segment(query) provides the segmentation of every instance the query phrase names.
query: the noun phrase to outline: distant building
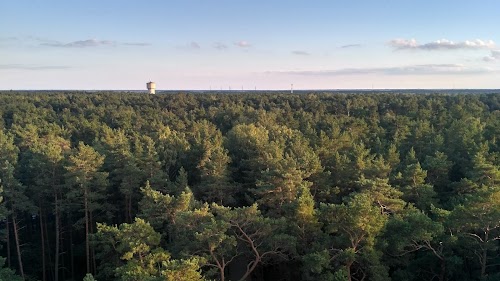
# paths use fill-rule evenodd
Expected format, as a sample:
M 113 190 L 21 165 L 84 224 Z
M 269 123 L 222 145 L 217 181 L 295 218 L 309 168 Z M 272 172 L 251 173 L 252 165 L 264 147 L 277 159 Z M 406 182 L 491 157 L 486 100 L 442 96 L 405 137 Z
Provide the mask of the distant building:
M 147 87 L 149 94 L 155 94 L 156 86 L 155 82 L 151 82 L 151 81 L 147 83 Z

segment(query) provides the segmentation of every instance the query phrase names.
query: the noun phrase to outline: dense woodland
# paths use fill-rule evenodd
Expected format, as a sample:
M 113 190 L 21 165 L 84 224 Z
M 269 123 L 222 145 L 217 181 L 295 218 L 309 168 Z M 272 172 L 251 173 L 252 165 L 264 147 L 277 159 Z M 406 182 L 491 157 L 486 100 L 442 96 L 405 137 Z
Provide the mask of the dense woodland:
M 186 93 L 151 95 L 126 93 L 0 92 L 0 174 L 2 193 L 0 231 L 0 280 L 35 280 L 52 281 L 75 280 L 144 280 L 148 281 L 241 280 L 500 280 L 500 94 L 320 93 L 287 94 L 279 93 Z

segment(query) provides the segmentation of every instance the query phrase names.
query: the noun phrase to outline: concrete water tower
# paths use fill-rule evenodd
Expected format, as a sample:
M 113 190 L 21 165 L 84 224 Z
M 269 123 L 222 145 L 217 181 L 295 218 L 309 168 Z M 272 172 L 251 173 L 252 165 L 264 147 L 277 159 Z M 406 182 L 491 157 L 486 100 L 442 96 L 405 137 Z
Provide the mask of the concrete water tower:
M 147 83 L 147 87 L 149 94 L 155 94 L 156 86 L 155 82 L 151 82 L 151 81 Z

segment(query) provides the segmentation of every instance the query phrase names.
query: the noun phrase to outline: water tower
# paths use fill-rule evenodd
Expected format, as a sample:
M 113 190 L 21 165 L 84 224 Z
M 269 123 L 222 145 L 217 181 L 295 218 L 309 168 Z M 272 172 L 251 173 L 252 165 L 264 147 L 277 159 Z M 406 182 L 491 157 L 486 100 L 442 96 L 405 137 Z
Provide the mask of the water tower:
M 155 94 L 156 86 L 155 82 L 151 82 L 151 81 L 147 83 L 147 87 L 149 94 Z

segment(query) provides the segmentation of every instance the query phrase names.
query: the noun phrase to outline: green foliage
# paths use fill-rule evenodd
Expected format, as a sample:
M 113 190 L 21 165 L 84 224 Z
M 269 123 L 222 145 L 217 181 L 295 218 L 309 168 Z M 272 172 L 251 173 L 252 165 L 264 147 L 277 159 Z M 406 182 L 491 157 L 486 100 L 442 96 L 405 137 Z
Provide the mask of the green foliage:
M 11 213 L 18 213 L 32 210 L 33 207 L 26 194 L 26 187 L 18 179 L 15 174 L 15 168 L 18 162 L 18 157 L 19 149 L 15 145 L 13 136 L 6 134 L 0 129 L 0 181 L 3 187 L 3 198 L 6 202 L 7 206 L 7 210 Z
M 398 185 L 403 192 L 403 199 L 408 202 L 413 203 L 418 208 L 422 210 L 429 210 L 431 205 L 436 204 L 436 198 L 437 196 L 432 185 L 426 184 L 427 171 L 422 169 L 420 163 L 416 157 L 414 149 L 412 147 L 405 159 L 400 165 L 400 169 L 401 171 L 394 180 L 395 184 Z
M 349 276 L 347 271 L 344 269 L 340 269 L 336 271 L 335 271 L 331 280 L 336 281 L 347 281 L 349 280 Z
M 98 280 L 94 279 L 93 275 L 89 273 L 87 273 L 83 279 L 83 281 L 96 281 Z
M 474 253 L 480 266 L 480 273 L 481 277 L 485 277 L 487 273 L 487 268 L 489 264 L 490 255 L 498 250 L 498 244 L 496 240 L 500 239 L 500 191 L 498 187 L 493 188 L 484 188 L 472 196 L 462 205 L 458 205 L 450 214 L 450 224 L 458 233 L 465 243 L 464 244 L 468 251 Z
M 403 214 L 393 217 L 389 220 L 385 230 L 385 237 L 384 242 L 387 243 L 387 250 L 391 252 L 390 254 L 394 256 L 398 256 L 415 251 L 422 250 L 431 250 L 431 245 L 437 237 L 441 236 L 444 231 L 443 225 L 434 221 L 422 212 L 415 209 L 411 209 L 404 212 Z M 437 243 L 442 243 L 442 241 Z
M 371 198 L 374 205 L 380 207 L 380 213 L 385 214 L 390 214 L 397 213 L 401 212 L 404 207 L 407 203 L 402 199 L 403 194 L 404 193 L 393 187 L 388 183 L 388 179 L 380 179 L 378 178 L 373 180 L 362 178 L 357 182 L 361 191 L 360 193 L 365 194 Z
M 493 158 L 486 152 L 480 151 L 473 157 L 472 162 L 472 168 L 468 175 L 469 178 L 474 181 L 474 183 L 481 187 L 493 187 L 500 186 L 500 170 L 499 166 L 492 161 L 486 158 Z
M 387 215 L 382 213 L 378 207 L 374 205 L 371 197 L 367 194 L 359 193 L 361 194 L 355 194 L 347 200 L 347 202 L 339 205 L 329 204 L 325 204 L 321 205 L 321 213 L 320 218 L 324 225 L 326 233 L 332 235 L 331 243 L 328 247 L 332 249 L 333 259 L 336 259 L 339 264 L 344 266 L 347 272 L 349 279 L 358 272 L 367 275 L 371 275 L 374 280 L 378 280 L 378 275 L 383 275 L 387 274 L 385 268 L 379 266 L 380 262 L 380 256 L 375 248 L 375 243 L 377 238 L 381 233 L 387 221 Z M 358 271 L 353 270 L 353 266 L 360 266 Z
M 158 246 L 160 242 L 160 234 L 156 232 L 148 223 L 141 219 L 137 218 L 133 224 L 122 224 L 119 226 L 109 226 L 102 224 L 98 225 L 98 239 L 105 243 L 111 244 L 116 252 L 124 262 L 121 266 L 117 267 L 115 271 L 120 280 L 126 280 L 130 281 L 134 280 L 164 280 L 169 281 L 180 280 L 189 281 L 204 280 L 199 270 L 200 258 L 194 257 L 184 260 L 172 260 L 170 254 Z
M 361 95 L 349 92 L 285 94 L 279 92 L 224 94 L 211 92 L 203 94 L 175 93 L 147 96 L 132 93 L 22 92 L 0 92 L 0 175 L 4 202 L 0 207 L 1 256 L 9 257 L 10 268 L 20 272 L 22 260 L 26 279 L 61 279 L 81 280 L 87 272 L 101 280 L 200 280 L 204 278 L 223 280 L 253 279 L 328 280 L 495 280 L 498 276 L 499 237 L 498 190 L 500 182 L 499 93 L 454 94 L 368 93 Z M 1 269 L 2 279 L 16 280 L 9 269 Z M 87 271 L 82 261 L 87 259 Z
M 5 258 L 0 257 L 0 280 L 11 281 L 21 281 L 23 280 L 20 276 L 16 275 L 14 271 L 8 268 L 4 268 L 5 262 Z
M 444 194 L 448 194 L 450 192 L 449 188 L 450 184 L 450 173 L 452 166 L 452 162 L 448 160 L 448 158 L 446 154 L 437 150 L 433 155 L 427 155 L 423 164 L 423 168 L 427 169 L 427 180 L 430 184 L 434 186 L 434 190 L 439 194 L 444 195 L 439 199 L 443 202 L 446 202 L 449 198 Z
M 154 226 L 157 230 L 161 231 L 165 234 L 174 235 L 167 229 L 172 229 L 177 222 L 177 218 L 180 213 L 190 210 L 194 205 L 194 200 L 193 195 L 189 188 L 187 188 L 177 196 L 162 193 L 162 192 L 154 190 L 149 186 L 149 182 L 147 182 L 145 187 L 141 189 L 143 197 L 139 204 L 141 212 L 140 212 L 139 216 L 144 218 Z
M 219 276 L 222 281 L 227 271 L 226 267 L 230 265 L 233 260 L 239 255 L 237 248 L 237 238 L 229 234 L 231 226 L 229 222 L 214 215 L 208 205 L 205 205 L 200 208 L 192 211 L 187 211 L 179 215 L 177 231 L 178 231 L 178 237 L 175 242 L 178 250 L 184 255 L 190 256 L 195 253 L 203 257 L 206 261 L 206 265 L 213 270 L 208 271 L 207 275 Z
M 201 155 L 197 168 L 200 172 L 200 180 L 198 190 L 202 199 L 207 202 L 215 202 L 220 204 L 231 205 L 235 204 L 234 194 L 238 191 L 230 177 L 230 173 L 228 166 L 231 161 L 227 151 L 223 146 L 221 132 L 217 130 L 208 136 L 196 136 L 196 141 L 200 147 Z M 192 145 L 196 148 L 196 144 Z
M 324 250 L 319 252 L 315 252 L 302 256 L 303 269 L 302 270 L 302 280 L 337 280 L 334 278 L 338 278 L 337 273 L 332 274 L 331 258 L 328 250 Z
M 74 154 L 69 156 L 68 163 L 65 168 L 67 172 L 66 175 L 66 183 L 69 189 L 66 195 L 72 204 L 76 204 L 75 209 L 79 212 L 84 206 L 86 201 L 88 205 L 88 212 L 93 212 L 99 210 L 104 210 L 111 211 L 112 206 L 104 203 L 105 195 L 108 183 L 107 180 L 108 173 L 101 170 L 104 163 L 104 156 L 102 156 L 90 146 L 80 143 Z

